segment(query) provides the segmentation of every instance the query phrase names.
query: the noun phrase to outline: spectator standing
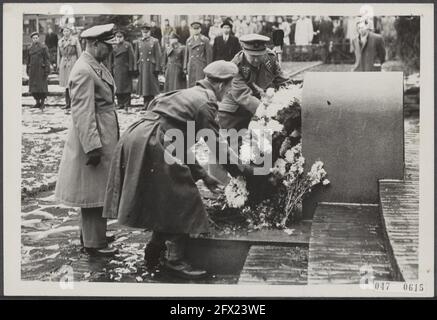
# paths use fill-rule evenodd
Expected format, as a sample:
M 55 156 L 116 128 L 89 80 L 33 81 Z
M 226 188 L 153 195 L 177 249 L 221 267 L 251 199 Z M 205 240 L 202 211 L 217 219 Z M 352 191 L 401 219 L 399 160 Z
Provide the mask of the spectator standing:
M 305 16 L 300 16 L 296 23 L 295 40 L 295 44 L 301 46 L 310 44 L 312 41 L 314 33 L 313 26 L 311 19 Z
M 211 26 L 211 19 L 209 18 L 207 18 L 203 21 L 205 22 L 201 24 L 201 34 L 209 39 L 209 33 Z
M 278 26 L 283 32 L 284 33 L 283 42 L 284 45 L 290 45 L 290 43 L 289 36 L 291 31 L 290 24 L 285 20 L 281 17 L 278 17 Z
M 65 96 L 66 104 L 65 109 L 67 113 L 69 112 L 71 105 L 70 95 L 69 94 L 68 81 L 70 73 L 75 63 L 81 54 L 82 50 L 80 43 L 78 39 L 72 35 L 72 28 L 66 25 L 63 29 L 63 37 L 59 41 L 58 45 L 57 58 L 57 64 L 59 72 L 59 86 L 65 89 Z
M 319 26 L 319 32 L 320 30 L 319 36 L 320 44 L 322 47 L 322 60 L 324 63 L 328 63 L 330 56 L 330 48 L 332 48 L 331 43 L 333 40 L 333 27 L 334 29 L 333 23 L 330 17 L 328 16 L 322 16 Z
M 157 39 L 159 44 L 161 44 L 162 38 L 162 33 L 161 28 L 157 26 L 155 21 L 153 19 L 150 24 L 150 28 L 151 34 L 152 37 Z
M 193 35 L 187 40 L 184 64 L 184 71 L 188 76 L 188 87 L 193 87 L 197 81 L 204 78 L 204 74 L 203 70 L 208 64 L 212 62 L 212 48 L 209 43 L 209 39 L 201 34 L 201 23 L 196 21 L 190 24 L 193 31 Z
M 209 35 L 210 43 L 212 46 L 214 43 L 215 38 L 221 35 L 222 35 L 222 31 L 221 27 L 222 21 L 220 17 L 214 19 L 214 23 L 211 27 L 209 31 Z
M 170 23 L 168 19 L 165 19 L 164 22 L 164 27 L 162 31 L 162 48 L 164 49 L 169 45 L 170 41 L 169 42 L 170 36 L 171 34 L 175 33 L 175 29 L 171 26 L 170 27 Z
M 134 74 L 136 65 L 135 60 L 133 47 L 129 42 L 125 40 L 126 33 L 122 30 L 117 30 L 115 33 L 115 38 L 116 42 L 109 57 L 109 68 L 113 75 L 116 87 L 115 93 L 117 98 L 117 104 L 120 109 L 124 109 L 128 112 L 130 105 L 132 89 L 132 78 Z
M 272 38 L 273 46 L 274 44 L 273 50 L 275 53 L 277 57 L 279 64 L 279 66 L 281 66 L 282 60 L 282 56 L 284 41 L 284 31 L 279 27 L 279 23 L 275 22 L 273 25 Z
M 141 27 L 142 38 L 139 40 L 135 49 L 135 58 L 139 72 L 138 87 L 137 93 L 142 96 L 144 100 L 144 109 L 146 110 L 151 100 L 160 93 L 158 77 L 161 69 L 161 48 L 158 39 L 151 36 L 152 26 L 146 23 Z
M 54 33 L 52 27 L 49 27 L 48 30 L 47 34 L 45 36 L 45 43 L 48 48 L 50 57 L 50 63 L 54 69 L 52 70 L 56 70 L 57 65 L 57 52 L 58 42 L 59 40 L 57 34 Z
M 181 20 L 180 26 L 177 26 L 176 28 L 176 32 L 179 37 L 179 42 L 183 45 L 185 45 L 187 40 L 190 36 L 190 30 L 188 25 L 187 24 L 186 20 Z
M 36 31 L 31 34 L 32 44 L 30 48 L 29 48 L 27 64 L 26 65 L 26 71 L 29 78 L 29 91 L 32 95 L 36 102 L 33 108 L 39 108 L 42 110 L 44 109 L 45 101 L 48 91 L 48 83 L 47 79 L 50 72 L 50 58 L 49 51 L 46 45 L 39 41 L 39 35 Z
M 358 30 L 358 37 L 353 40 L 352 45 L 355 55 L 356 60 L 354 66 L 353 71 L 381 71 L 381 66 L 385 61 L 385 51 L 384 42 L 382 36 L 377 34 L 370 31 L 370 23 L 366 18 L 362 18 L 357 22 Z
M 241 50 L 241 47 L 238 38 L 232 35 L 231 31 L 233 27 L 232 23 L 228 20 L 227 20 L 221 24 L 222 34 L 221 36 L 216 37 L 213 46 L 213 61 L 222 60 L 231 61 L 236 54 Z
M 174 91 L 175 90 L 184 89 L 187 87 L 185 75 L 183 71 L 184 56 L 185 52 L 185 46 L 181 45 L 179 41 L 179 36 L 174 33 L 169 36 L 169 46 L 164 49 L 163 62 L 163 66 L 165 77 L 164 92 Z

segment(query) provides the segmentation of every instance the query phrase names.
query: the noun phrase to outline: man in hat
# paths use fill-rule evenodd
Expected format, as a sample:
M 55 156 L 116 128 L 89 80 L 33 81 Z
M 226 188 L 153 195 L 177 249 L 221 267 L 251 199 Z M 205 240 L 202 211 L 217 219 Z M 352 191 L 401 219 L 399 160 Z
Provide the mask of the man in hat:
M 208 174 L 196 161 L 188 161 L 187 159 L 196 160 L 190 150 L 195 142 L 190 140 L 188 132 L 192 129 L 194 136 L 200 131 L 213 133 L 208 142 L 214 144 L 216 157 L 220 154 L 228 154 L 228 161 L 224 166 L 233 176 L 254 174 L 250 167 L 231 163 L 226 142 L 221 143 L 219 137 L 219 127 L 216 121 L 217 104 L 229 88 L 233 77 L 238 71 L 237 67 L 230 62 L 216 61 L 207 66 L 204 70 L 206 77 L 198 82 L 191 88 L 167 93 L 153 100 L 143 119 L 130 126 L 121 138 L 111 164 L 110 174 L 105 198 L 104 217 L 117 218 L 119 223 L 131 227 L 152 230 L 153 234 L 145 249 L 145 259 L 147 268 L 153 270 L 157 267 L 162 253 L 166 251 L 161 267 L 179 277 L 193 279 L 204 277 L 207 272 L 192 267 L 186 259 L 187 243 L 190 234 L 200 234 L 208 231 L 208 218 L 199 192 L 195 182 L 201 179 L 209 189 L 215 191 L 219 182 Z M 172 155 L 169 151 L 171 147 L 166 136 L 173 136 L 176 130 L 181 136 L 173 142 L 182 147 L 180 154 Z M 194 124 L 194 128 L 188 128 L 189 124 Z
M 238 38 L 232 35 L 231 32 L 233 27 L 231 22 L 229 20 L 225 20 L 221 25 L 222 35 L 218 36 L 214 39 L 213 50 L 213 60 L 215 61 L 220 60 L 231 61 L 236 54 L 241 50 L 241 47 Z
M 185 50 L 185 46 L 181 45 L 179 41 L 179 36 L 174 33 L 169 36 L 169 46 L 165 50 L 163 60 L 163 65 L 165 77 L 164 92 L 167 92 L 186 88 L 186 78 L 183 71 L 184 56 Z
M 188 76 L 188 87 L 191 87 L 195 85 L 196 81 L 200 80 L 204 78 L 204 74 L 203 70 L 208 64 L 212 62 L 212 48 L 209 42 L 209 39 L 201 34 L 201 22 L 193 22 L 191 24 L 193 35 L 187 40 L 184 64 L 184 71 Z
M 129 42 L 125 40 L 125 32 L 122 30 L 117 30 L 115 33 L 116 44 L 114 46 L 110 56 L 109 63 L 116 85 L 116 94 L 118 106 L 120 109 L 124 109 L 127 113 L 130 106 L 132 87 L 132 78 L 136 66 L 133 48 Z
M 261 102 L 261 98 L 267 88 L 272 87 L 276 88 L 282 83 L 289 80 L 284 74 L 281 69 L 275 53 L 271 50 L 266 48 L 266 43 L 270 41 L 268 37 L 256 34 L 251 34 L 240 37 L 243 50 L 238 53 L 231 61 L 237 65 L 239 71 L 232 83 L 231 89 L 219 104 L 219 121 L 222 128 L 239 130 L 247 127 Z
M 91 255 L 102 256 L 114 255 L 115 250 L 109 246 L 106 236 L 107 221 L 102 216 L 104 198 L 109 169 L 110 161 L 119 137 L 119 128 L 115 106 L 114 97 L 115 83 L 109 71 L 102 63 L 108 56 L 111 50 L 114 24 L 94 26 L 82 32 L 82 38 L 86 40 L 86 50 L 76 62 L 71 72 L 68 84 L 71 97 L 71 121 L 60 165 L 55 194 L 57 199 L 66 205 L 81 208 L 81 219 L 80 226 L 83 243 L 83 251 Z
M 82 50 L 80 43 L 78 39 L 72 35 L 72 27 L 66 26 L 62 29 L 63 37 L 59 41 L 58 45 L 57 60 L 57 65 L 59 73 L 59 86 L 65 89 L 65 98 L 66 102 L 65 109 L 68 114 L 71 105 L 70 96 L 68 86 L 68 81 L 70 73 L 75 63 L 81 54 Z
M 35 99 L 36 103 L 33 107 L 37 108 L 44 109 L 45 100 L 48 92 L 48 76 L 50 72 L 50 59 L 48 47 L 39 41 L 39 36 L 38 32 L 34 32 L 31 34 L 32 44 L 30 48 L 29 48 L 26 66 L 26 71 L 29 78 L 29 91 Z
M 151 36 L 151 26 L 146 23 L 141 27 L 142 38 L 137 43 L 135 50 L 135 59 L 137 63 L 137 68 L 139 72 L 139 76 L 137 88 L 137 93 L 143 97 L 144 101 L 144 110 L 146 110 L 151 100 L 160 93 L 160 90 L 158 76 L 161 70 L 161 50 L 159 40 Z

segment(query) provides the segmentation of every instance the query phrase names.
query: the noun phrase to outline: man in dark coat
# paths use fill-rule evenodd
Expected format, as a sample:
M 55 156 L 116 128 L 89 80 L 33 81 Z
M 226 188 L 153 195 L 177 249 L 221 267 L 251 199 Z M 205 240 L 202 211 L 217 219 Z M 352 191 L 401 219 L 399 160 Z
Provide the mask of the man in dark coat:
M 219 138 L 219 127 L 216 121 L 217 103 L 229 88 L 232 77 L 239 71 L 233 63 L 222 61 L 216 61 L 206 67 L 204 71 L 207 78 L 200 81 L 192 88 L 167 93 L 153 100 L 143 119 L 130 126 L 121 138 L 112 161 L 110 173 L 106 191 L 104 216 L 108 218 L 117 218 L 120 224 L 132 227 L 153 230 L 153 235 L 145 250 L 145 259 L 147 268 L 155 268 L 163 251 L 167 250 L 162 267 L 178 276 L 191 279 L 206 276 L 206 271 L 194 269 L 185 259 L 186 241 L 190 234 L 200 234 L 208 231 L 208 218 L 199 192 L 195 182 L 200 179 L 214 192 L 219 182 L 208 174 L 204 168 L 198 164 L 190 150 L 195 142 L 194 136 L 201 130 L 212 134 L 208 142 L 212 143 L 216 155 L 225 153 L 229 156 L 226 142 L 222 143 Z M 251 175 L 254 171 L 249 167 L 226 161 L 225 168 L 233 175 Z M 172 146 L 181 151 L 173 155 Z M 193 137 L 189 133 L 192 129 Z
M 328 63 L 330 59 L 330 50 L 329 50 L 331 42 L 333 41 L 333 34 L 334 26 L 332 21 L 330 17 L 328 16 L 322 16 L 319 26 L 319 32 L 320 30 L 319 38 L 320 44 L 322 47 L 322 60 L 324 63 Z
M 129 42 L 125 40 L 125 32 L 121 30 L 116 30 L 115 37 L 117 43 L 114 47 L 109 60 L 109 65 L 115 80 L 116 88 L 116 94 L 118 106 L 121 109 L 125 109 L 127 113 L 130 106 L 132 88 L 132 77 L 136 66 L 133 48 Z
M 45 36 L 45 43 L 48 48 L 50 56 L 50 62 L 52 66 L 53 64 L 53 70 L 56 70 L 57 56 L 57 48 L 59 39 L 58 38 L 57 34 L 54 33 L 52 28 L 50 27 L 49 26 L 47 34 Z
M 144 109 L 146 109 L 153 98 L 160 93 L 160 90 L 158 76 L 160 74 L 161 66 L 161 50 L 159 40 L 151 36 L 151 26 L 148 24 L 144 24 L 141 29 L 142 37 L 138 42 L 135 49 L 135 58 L 139 74 L 137 93 L 144 97 Z
M 233 79 L 231 89 L 219 104 L 219 123 L 222 128 L 239 130 L 248 127 L 250 121 L 256 110 L 261 103 L 261 97 L 266 89 L 270 87 L 277 87 L 289 79 L 283 73 L 274 52 L 266 48 L 266 43 L 271 40 L 267 37 L 255 34 L 251 34 L 240 37 L 243 49 L 233 58 L 232 62 L 236 64 L 239 70 L 237 76 Z
M 353 71 L 381 71 L 381 66 L 385 61 L 385 57 L 386 53 L 382 36 L 374 33 L 369 30 L 369 22 L 366 18 L 362 18 L 357 22 L 359 36 L 352 40 L 352 47 L 355 54 L 356 61 L 354 66 Z
M 231 32 L 233 27 L 231 21 L 227 20 L 221 24 L 222 34 L 214 39 L 213 50 L 213 61 L 222 60 L 231 61 L 234 56 L 241 50 L 241 47 L 238 38 L 232 35 Z
M 186 47 L 184 66 L 184 71 L 188 76 L 188 87 L 191 87 L 195 85 L 196 81 L 200 80 L 204 78 L 204 74 L 203 70 L 208 64 L 212 62 L 212 48 L 209 42 L 209 39 L 201 34 L 200 35 L 201 28 L 201 24 L 198 22 L 193 22 L 191 25 L 193 31 L 193 35 L 187 40 Z
M 186 20 L 181 20 L 181 22 L 180 26 L 177 26 L 176 29 L 176 33 L 179 37 L 179 42 L 183 45 L 185 45 L 187 40 L 190 36 L 190 30 L 188 25 L 187 24 Z
M 26 71 L 29 77 L 29 91 L 35 99 L 36 103 L 33 107 L 38 108 L 44 109 L 45 100 L 48 92 L 48 76 L 50 72 L 50 60 L 49 51 L 46 45 L 41 43 L 39 40 L 39 34 L 35 32 L 31 34 L 32 44 L 29 50 L 28 59 L 26 66 Z
M 55 195 L 59 201 L 68 206 L 81 208 L 80 226 L 83 244 L 83 251 L 94 256 L 109 256 L 115 254 L 116 250 L 108 245 L 108 240 L 106 236 L 107 220 L 102 215 L 106 184 L 109 171 L 110 162 L 119 137 L 118 123 L 114 100 L 114 91 L 115 83 L 109 71 L 102 63 L 109 55 L 112 43 L 114 24 L 107 24 L 92 27 L 83 31 L 81 37 L 86 40 L 86 48 L 74 65 L 69 78 L 69 86 L 71 97 L 71 111 L 72 115 L 60 165 Z
M 186 78 L 183 69 L 184 58 L 185 50 L 185 46 L 181 45 L 178 40 L 179 38 L 177 34 L 174 33 L 169 36 L 169 46 L 165 50 L 163 60 L 163 66 L 165 77 L 164 92 L 167 92 L 186 88 Z
M 150 28 L 151 36 L 157 39 L 158 39 L 159 44 L 161 44 L 162 36 L 162 32 L 160 27 L 156 25 L 156 23 L 153 19 L 150 24 Z

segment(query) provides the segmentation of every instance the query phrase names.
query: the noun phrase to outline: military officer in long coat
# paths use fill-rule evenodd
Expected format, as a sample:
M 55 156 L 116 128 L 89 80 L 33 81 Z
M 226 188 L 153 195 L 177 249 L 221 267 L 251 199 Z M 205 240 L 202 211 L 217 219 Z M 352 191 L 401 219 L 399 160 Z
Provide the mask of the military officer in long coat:
M 125 33 L 122 29 L 115 32 L 115 38 L 116 42 L 110 55 L 109 62 L 110 70 L 111 70 L 115 81 L 116 89 L 117 104 L 120 109 L 125 109 L 127 112 L 130 105 L 132 89 L 132 79 L 136 66 L 134 53 L 132 45 L 127 41 L 125 39 Z
M 72 35 L 72 29 L 68 26 L 63 27 L 63 37 L 59 41 L 58 45 L 57 58 L 57 63 L 59 74 L 59 86 L 65 88 L 65 96 L 66 104 L 65 109 L 68 111 L 70 109 L 71 103 L 69 92 L 68 83 L 69 76 L 72 69 L 75 63 L 81 54 L 82 50 L 78 39 Z
M 189 235 L 208 232 L 208 220 L 201 196 L 195 184 L 197 180 L 202 179 L 207 187 L 213 190 L 217 187 L 218 181 L 210 176 L 197 162 L 186 160 L 195 141 L 189 141 L 187 122 L 194 123 L 193 132 L 208 129 L 213 134 L 216 145 L 222 151 L 229 152 L 226 142 L 220 144 L 219 135 L 219 127 L 216 121 L 217 103 L 229 88 L 231 80 L 238 70 L 233 63 L 218 60 L 205 68 L 206 78 L 197 82 L 196 87 L 167 93 L 153 100 L 143 119 L 131 125 L 121 137 L 112 160 L 105 200 L 104 217 L 117 218 L 120 224 L 137 228 L 146 228 L 153 231 L 152 237 L 145 249 L 146 267 L 155 268 L 163 251 L 167 250 L 162 267 L 178 276 L 191 279 L 205 276 L 205 271 L 194 269 L 185 259 L 186 241 Z M 233 175 L 252 175 L 251 168 L 229 161 L 224 166 Z M 164 137 L 175 131 L 179 132 L 181 140 L 173 142 L 181 147 L 181 153 L 173 155 L 169 152 L 171 141 Z
M 163 60 L 163 66 L 165 77 L 164 92 L 167 92 L 186 88 L 186 79 L 183 71 L 183 67 L 185 50 L 185 46 L 181 45 L 179 41 L 179 36 L 174 33 L 169 36 L 169 46 L 165 50 Z
M 271 50 L 266 48 L 266 43 L 270 41 L 268 37 L 256 34 L 249 34 L 241 37 L 240 40 L 243 49 L 233 58 L 232 62 L 236 64 L 239 70 L 238 74 L 233 80 L 231 89 L 219 104 L 219 122 L 221 127 L 227 129 L 233 128 L 237 130 L 248 128 L 249 123 L 256 110 L 261 103 L 261 98 L 267 88 L 272 87 L 276 87 L 288 80 L 288 78 L 282 71 L 275 53 Z
M 113 37 L 113 24 L 95 26 L 82 32 L 82 38 L 86 39 L 86 50 L 77 61 L 70 74 L 69 85 L 71 97 L 71 121 L 61 161 L 55 194 L 57 199 L 66 205 L 81 208 L 81 218 L 80 227 L 85 252 L 91 255 L 111 255 L 115 253 L 114 249 L 108 246 L 106 235 L 107 220 L 102 217 L 102 212 L 110 161 L 119 137 L 119 129 L 114 99 L 115 82 L 109 71 L 102 63 L 109 55 L 112 44 L 107 44 Z
M 193 35 L 189 37 L 186 43 L 186 50 L 184 64 L 184 71 L 188 76 L 188 87 L 191 87 L 195 85 L 196 81 L 203 79 L 205 75 L 204 74 L 203 70 L 206 66 L 212 62 L 212 48 L 209 42 L 208 38 L 201 34 L 201 26 L 200 22 L 193 22 L 191 24 Z
M 161 70 L 161 50 L 159 40 L 151 36 L 151 26 L 146 23 L 141 28 L 142 37 L 138 42 L 135 49 L 135 57 L 137 64 L 137 68 L 139 72 L 138 87 L 137 93 L 144 97 L 144 109 L 146 109 L 153 98 L 160 93 L 158 76 Z
M 26 65 L 26 71 L 29 77 L 29 91 L 35 99 L 36 103 L 34 107 L 43 110 L 45 101 L 48 91 L 48 83 L 47 79 L 50 72 L 50 62 L 49 51 L 46 45 L 39 41 L 39 34 L 35 32 L 31 34 L 32 44 L 29 50 L 28 55 L 28 59 Z

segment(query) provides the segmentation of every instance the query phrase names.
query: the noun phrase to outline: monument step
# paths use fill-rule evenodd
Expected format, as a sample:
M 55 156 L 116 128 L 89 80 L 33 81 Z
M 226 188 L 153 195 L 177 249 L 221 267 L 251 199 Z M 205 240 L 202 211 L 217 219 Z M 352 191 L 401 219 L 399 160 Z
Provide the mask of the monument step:
M 308 268 L 308 284 L 358 284 L 366 273 L 376 280 L 392 280 L 392 268 L 385 249 L 382 228 L 379 218 L 379 205 L 372 205 L 319 203 L 314 214 L 309 247 Z
M 307 284 L 307 264 L 308 258 L 306 249 L 300 246 L 261 246 L 255 245 L 250 248 L 244 265 L 239 278 L 238 284 L 246 284 L 291 285 L 303 285 Z

